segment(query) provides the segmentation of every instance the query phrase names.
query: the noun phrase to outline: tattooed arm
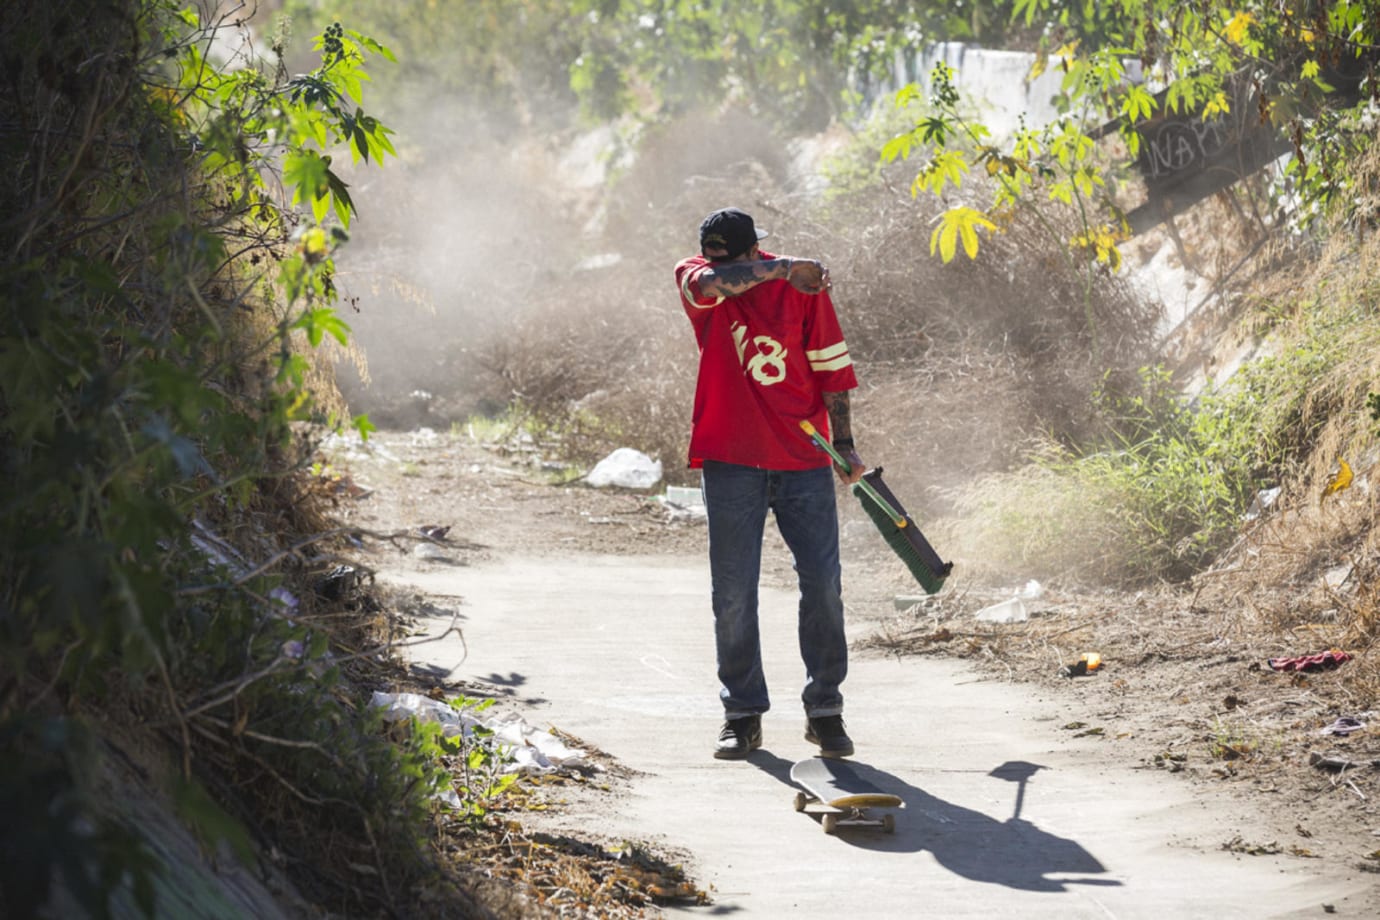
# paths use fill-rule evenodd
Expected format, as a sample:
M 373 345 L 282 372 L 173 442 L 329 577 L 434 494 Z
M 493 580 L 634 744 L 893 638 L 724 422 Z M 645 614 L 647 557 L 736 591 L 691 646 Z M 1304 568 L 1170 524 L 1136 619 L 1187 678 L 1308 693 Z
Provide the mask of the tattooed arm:
M 850 395 L 848 391 L 824 392 L 823 397 L 829 418 L 831 436 L 836 449 L 848 462 L 850 469 L 846 472 L 836 464 L 835 471 L 846 484 L 851 484 L 859 480 L 866 469 L 852 442 Z
M 714 263 L 699 273 L 695 280 L 703 297 L 729 297 L 739 295 L 761 283 L 771 280 L 786 280 L 799 290 L 808 294 L 817 294 L 829 289 L 828 271 L 820 261 L 783 257 L 768 259 L 757 258 Z

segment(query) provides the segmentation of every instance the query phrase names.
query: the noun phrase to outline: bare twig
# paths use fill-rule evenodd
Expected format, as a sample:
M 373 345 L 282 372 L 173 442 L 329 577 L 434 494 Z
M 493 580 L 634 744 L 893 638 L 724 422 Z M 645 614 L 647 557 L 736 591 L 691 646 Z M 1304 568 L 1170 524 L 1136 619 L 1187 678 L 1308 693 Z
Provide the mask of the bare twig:
M 206 695 L 212 695 L 212 699 L 196 705 L 182 713 L 182 718 L 189 719 L 215 707 L 231 701 L 252 684 L 280 670 L 285 662 L 292 662 L 285 656 L 279 655 L 267 667 L 247 675 L 243 675 L 234 681 L 224 683 L 208 691 Z M 228 694 L 224 691 L 230 687 Z
M 184 711 L 174 706 L 174 716 L 185 730 L 185 721 L 202 715 L 210 710 L 233 701 L 253 684 L 285 669 L 296 661 L 284 655 L 279 655 L 264 668 L 223 683 L 209 690 L 203 697 L 211 697 Z M 462 644 L 463 655 L 457 667 L 468 658 L 468 649 L 463 632 L 458 625 L 459 615 L 455 614 L 447 629 L 440 634 L 404 643 L 388 642 L 332 659 L 337 663 L 341 663 L 366 658 L 372 659 L 381 653 L 397 649 L 408 649 L 440 641 L 453 633 L 458 635 Z
M 179 727 L 182 745 L 182 771 L 184 780 L 190 781 L 192 777 L 191 760 L 191 739 L 187 721 L 179 713 L 178 700 L 163 655 L 156 645 L 153 649 L 154 658 L 157 664 L 160 679 L 168 696 L 170 708 Z
M 272 736 L 250 730 L 238 731 L 239 735 L 276 746 L 304 750 L 312 750 L 318 752 L 336 766 L 341 768 L 345 766 L 335 754 L 316 742 L 290 739 Z M 234 727 L 227 721 L 208 715 L 203 714 L 197 717 L 222 729 L 234 732 Z
M 295 556 L 303 549 L 316 543 L 344 535 L 366 536 L 398 546 L 398 542 L 404 538 L 452 548 L 469 549 L 483 548 L 482 544 L 465 543 L 461 544 L 446 540 L 438 540 L 414 530 L 401 530 L 390 532 L 381 532 L 355 527 L 340 527 L 312 535 L 283 550 L 249 570 L 236 576 L 233 582 L 189 586 L 178 589 L 177 594 L 184 597 L 201 595 L 234 587 L 241 587 L 247 582 L 269 570 L 283 560 Z

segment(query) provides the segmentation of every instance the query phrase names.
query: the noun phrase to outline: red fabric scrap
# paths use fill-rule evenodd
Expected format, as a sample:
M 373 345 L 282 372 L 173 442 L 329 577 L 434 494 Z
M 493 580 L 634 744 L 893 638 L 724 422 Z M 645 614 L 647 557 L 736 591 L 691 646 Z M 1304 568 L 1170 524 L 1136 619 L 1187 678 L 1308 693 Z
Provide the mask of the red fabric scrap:
M 1277 671 L 1287 671 L 1308 672 L 1333 669 L 1351 658 L 1349 654 L 1343 651 L 1333 649 L 1328 651 L 1311 655 L 1292 657 L 1270 658 L 1267 662 L 1270 668 Z

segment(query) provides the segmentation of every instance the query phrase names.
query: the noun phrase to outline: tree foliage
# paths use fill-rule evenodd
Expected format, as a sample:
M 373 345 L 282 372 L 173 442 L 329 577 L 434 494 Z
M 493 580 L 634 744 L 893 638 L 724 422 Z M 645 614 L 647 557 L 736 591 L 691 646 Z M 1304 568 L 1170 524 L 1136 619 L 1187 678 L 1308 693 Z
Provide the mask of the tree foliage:
M 100 723 L 126 720 L 167 736 L 181 755 L 171 799 L 208 844 L 245 845 L 249 837 L 220 797 L 208 794 L 212 763 L 243 772 L 240 782 L 283 790 L 289 809 L 320 805 L 315 827 L 344 837 L 380 870 L 411 852 L 429 795 L 443 780 L 419 742 L 396 749 L 378 733 L 378 720 L 343 708 L 331 693 L 342 674 L 327 631 L 313 623 L 301 548 L 283 550 L 277 540 L 312 542 L 305 465 L 322 430 L 341 427 L 313 353 L 327 339 L 346 341 L 350 329 L 338 313 L 333 260 L 356 207 L 336 162 L 342 156 L 373 164 L 393 154 L 388 129 L 361 106 L 367 60 L 392 53 L 360 33 L 331 24 L 315 41 L 316 63 L 299 77 L 255 60 L 231 70 L 213 59 L 216 26 L 170 0 L 130 0 L 96 5 L 62 0 L 47 4 L 8 4 L 1 11 L 0 159 L 8 179 L 0 195 L 0 463 L 6 483 L 0 517 L 0 913 L 34 916 L 57 879 L 88 916 L 107 916 L 117 895 L 152 913 L 159 867 L 130 818 L 96 792 L 104 756 Z M 286 794 L 310 786 L 312 798 Z
M 433 0 L 339 0 L 324 4 L 313 0 L 286 0 L 277 28 L 280 34 L 325 29 L 334 20 L 349 21 L 364 32 L 381 38 L 399 53 L 399 65 L 380 79 L 379 92 L 396 107 L 403 99 L 422 100 L 424 121 L 444 120 L 455 128 L 457 144 L 471 131 L 504 133 L 531 122 L 560 123 L 580 107 L 571 83 L 571 68 L 579 57 L 586 34 L 586 23 L 571 14 L 570 4 L 543 0 L 466 0 L 462 3 Z M 458 110 L 458 120 L 449 122 L 451 112 Z
M 754 4 L 699 0 L 474 0 L 463 4 L 463 15 L 438 0 L 336 0 L 332 3 L 290 0 L 283 9 L 295 21 L 319 28 L 327 17 L 347 18 L 401 50 L 406 63 L 399 79 L 453 99 L 466 98 L 477 113 L 495 115 L 506 112 L 558 122 L 577 110 L 592 119 L 662 119 L 720 104 L 745 104 L 777 126 L 817 129 L 849 108 L 858 76 L 892 68 L 896 49 L 949 38 L 999 39 L 1005 22 L 990 15 L 985 4 L 952 4 L 931 0 L 772 0 Z
M 588 35 L 572 74 L 578 91 L 606 114 L 627 109 L 626 99 L 654 100 L 657 109 L 669 115 L 727 101 L 743 101 L 777 124 L 799 129 L 819 128 L 838 115 L 847 101 L 852 76 L 891 67 L 896 48 L 950 35 L 966 35 L 986 22 L 976 4 L 968 14 L 952 5 L 918 0 L 776 0 L 755 4 L 677 0 L 580 0 L 572 7 L 589 22 Z
M 928 154 L 913 189 L 942 195 L 946 179 L 958 187 L 964 174 L 979 166 L 994 181 L 980 209 L 999 224 L 1002 210 L 1057 202 L 1078 208 L 1083 228 L 1063 243 L 1075 257 L 1115 269 L 1121 261 L 1116 245 L 1126 237 L 1125 165 L 1099 152 L 1097 141 L 1112 124 L 1134 158 L 1141 148 L 1137 127 L 1168 112 L 1212 121 L 1249 100 L 1257 111 L 1234 113 L 1238 120 L 1272 125 L 1291 142 L 1293 156 L 1286 169 L 1295 220 L 1303 223 L 1333 207 L 1348 207 L 1349 165 L 1372 137 L 1380 8 L 1373 0 L 1347 0 L 1287 5 L 1259 1 L 1182 3 L 1165 0 L 1123 0 L 1100 4 L 1081 0 L 1013 0 L 1007 5 L 1015 24 L 1039 34 L 1031 79 L 1052 68 L 1060 72 L 1060 120 L 1039 128 L 1024 128 L 999 141 L 964 107 L 954 87 L 953 75 L 941 64 L 931 76 L 930 102 L 911 128 L 882 148 L 886 159 Z M 897 95 L 898 105 L 912 105 L 922 94 L 912 85 Z

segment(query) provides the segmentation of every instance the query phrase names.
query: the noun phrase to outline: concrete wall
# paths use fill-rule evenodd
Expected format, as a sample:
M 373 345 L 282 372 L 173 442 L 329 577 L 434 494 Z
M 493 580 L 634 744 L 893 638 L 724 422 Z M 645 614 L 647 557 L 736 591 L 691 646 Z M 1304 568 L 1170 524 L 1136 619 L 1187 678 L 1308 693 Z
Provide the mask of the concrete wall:
M 1023 114 L 1029 127 L 1039 127 L 1056 119 L 1059 113 L 1053 102 L 1061 90 L 1063 71 L 1053 62 L 1033 81 L 1027 80 L 1037 57 L 1033 53 L 990 49 L 954 42 L 925 45 L 897 52 L 889 76 L 883 81 L 864 81 L 859 89 L 868 104 L 885 104 L 898 89 L 912 83 L 918 83 L 927 94 L 931 89 L 929 79 L 935 65 L 941 62 L 955 70 L 957 87 L 998 139 L 1010 136 L 1019 126 Z M 1140 83 L 1142 76 L 1139 61 L 1127 61 L 1128 79 Z

